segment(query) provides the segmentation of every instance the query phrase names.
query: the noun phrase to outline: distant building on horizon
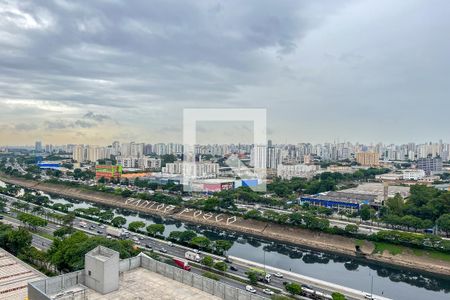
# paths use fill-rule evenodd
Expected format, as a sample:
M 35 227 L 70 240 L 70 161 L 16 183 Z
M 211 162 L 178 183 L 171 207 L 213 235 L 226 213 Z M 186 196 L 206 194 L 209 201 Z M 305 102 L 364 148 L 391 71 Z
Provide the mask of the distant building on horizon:
M 35 144 L 35 152 L 37 153 L 41 153 L 42 151 L 42 142 L 40 141 L 36 141 Z

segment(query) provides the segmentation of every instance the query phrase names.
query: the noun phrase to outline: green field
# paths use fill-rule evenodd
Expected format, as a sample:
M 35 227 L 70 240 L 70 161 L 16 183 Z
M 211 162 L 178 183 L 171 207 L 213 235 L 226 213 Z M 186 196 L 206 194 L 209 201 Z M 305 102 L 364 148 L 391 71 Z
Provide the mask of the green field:
M 429 257 L 433 259 L 446 261 L 450 263 L 450 254 L 436 251 L 404 247 L 386 243 L 380 242 L 374 242 L 375 248 L 373 253 L 382 253 L 387 250 L 391 255 L 396 255 L 404 253 L 411 253 L 417 256 L 423 257 L 424 256 Z
M 375 242 L 375 248 L 373 252 L 374 253 L 378 253 L 382 254 L 384 251 L 388 251 L 391 255 L 397 255 L 402 253 L 404 249 L 403 247 L 391 244 L 380 242 Z

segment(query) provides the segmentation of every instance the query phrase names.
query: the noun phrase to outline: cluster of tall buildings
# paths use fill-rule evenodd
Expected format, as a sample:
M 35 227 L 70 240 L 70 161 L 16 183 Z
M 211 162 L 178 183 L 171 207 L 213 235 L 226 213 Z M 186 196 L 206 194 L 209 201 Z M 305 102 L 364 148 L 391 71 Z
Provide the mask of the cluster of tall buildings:
M 104 147 L 93 145 L 75 145 L 73 148 L 72 157 L 74 161 L 79 162 L 95 162 L 102 159 L 110 159 L 114 153 L 112 147 Z
M 156 169 L 160 169 L 162 163 L 161 159 L 152 157 L 148 157 L 144 156 L 140 157 L 136 157 L 130 156 L 126 157 L 122 156 L 116 156 L 117 164 L 125 168 L 149 169 L 155 170 Z
M 186 177 L 205 178 L 214 178 L 218 176 L 220 167 L 218 163 L 205 162 L 191 163 L 184 162 L 180 161 L 177 161 L 173 163 L 167 163 L 165 167 L 162 168 L 162 173 L 167 174 L 178 174 L 182 175 Z
M 309 143 L 287 144 L 274 144 L 269 140 L 266 145 L 236 144 L 195 145 L 195 154 L 218 156 L 225 156 L 229 154 L 243 154 L 250 155 L 250 165 L 256 168 L 266 168 L 276 170 L 279 164 L 309 164 L 311 160 L 326 161 L 332 161 L 355 160 L 364 165 L 377 165 L 377 155 L 379 161 L 416 161 L 427 158 L 441 158 L 444 162 L 450 160 L 450 144 L 443 141 L 417 144 L 411 143 L 398 145 L 392 144 L 386 145 L 381 143 L 368 145 L 347 142 L 343 143 L 329 143 L 315 144 Z M 125 160 L 138 159 L 148 155 L 164 156 L 168 154 L 179 155 L 183 154 L 183 145 L 176 143 L 160 143 L 152 144 L 131 142 L 127 143 L 121 143 L 115 140 L 110 146 L 80 145 L 69 144 L 58 146 L 49 144 L 45 145 L 40 141 L 36 141 L 35 146 L 36 153 L 54 153 L 58 152 L 73 153 L 73 159 L 80 162 L 97 160 L 111 157 L 111 155 L 118 156 Z
M 72 153 L 75 146 L 76 145 L 70 144 L 61 145 L 45 144 L 45 145 L 40 141 L 36 141 L 35 144 L 34 150 L 36 154 L 45 153 L 50 154 L 63 152 L 61 153 Z

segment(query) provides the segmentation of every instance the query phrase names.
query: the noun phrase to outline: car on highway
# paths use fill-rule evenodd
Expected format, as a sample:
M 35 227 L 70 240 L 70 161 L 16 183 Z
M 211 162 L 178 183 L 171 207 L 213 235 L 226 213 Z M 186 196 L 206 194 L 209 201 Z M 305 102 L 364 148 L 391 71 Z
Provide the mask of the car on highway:
M 97 230 L 98 235 L 99 234 L 103 234 L 103 231 L 99 230 Z
M 248 285 L 245 287 L 246 291 L 253 293 L 256 293 L 256 290 L 250 285 Z
M 153 249 L 153 248 L 150 244 L 146 244 L 145 247 L 148 249 Z
M 373 294 L 365 293 L 364 294 L 364 298 L 366 299 L 375 300 L 375 298 L 371 295 Z
M 174 247 L 174 244 L 170 241 L 169 240 L 168 244 L 170 247 Z
M 232 266 L 230 266 L 230 270 L 233 271 L 238 271 L 238 269 L 236 267 Z
M 263 290 L 264 293 L 268 295 L 272 295 L 275 293 L 273 291 L 267 288 Z
M 167 253 L 167 250 L 165 248 L 161 248 L 160 251 L 160 252 L 165 253 Z
M 273 274 L 275 277 L 279 278 L 283 278 L 283 274 L 279 272 L 277 272 Z

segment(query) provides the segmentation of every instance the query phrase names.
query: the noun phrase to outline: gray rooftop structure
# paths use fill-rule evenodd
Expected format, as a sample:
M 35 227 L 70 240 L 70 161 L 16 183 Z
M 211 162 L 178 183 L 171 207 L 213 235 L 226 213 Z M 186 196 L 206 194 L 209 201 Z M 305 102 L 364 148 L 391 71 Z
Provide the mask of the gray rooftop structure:
M 83 300 L 87 299 L 104 300 L 127 299 L 158 299 L 191 300 L 216 299 L 239 300 L 261 300 L 265 298 L 205 277 L 155 260 L 143 253 L 131 258 L 120 260 L 116 251 L 103 247 L 98 247 L 85 255 L 85 269 L 83 270 L 34 282 L 28 285 L 29 300 Z

